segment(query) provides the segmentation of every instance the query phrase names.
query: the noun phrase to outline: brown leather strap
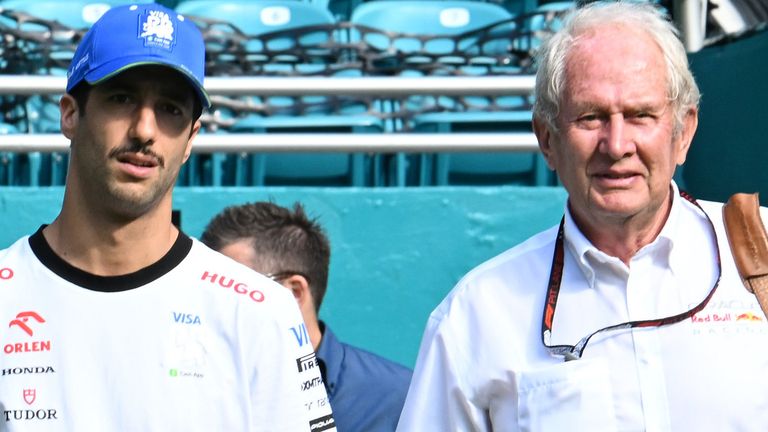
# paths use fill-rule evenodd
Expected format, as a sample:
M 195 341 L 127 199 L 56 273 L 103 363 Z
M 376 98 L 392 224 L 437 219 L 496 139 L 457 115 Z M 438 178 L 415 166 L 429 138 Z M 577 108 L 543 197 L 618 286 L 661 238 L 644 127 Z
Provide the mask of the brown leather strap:
M 738 193 L 731 196 L 728 201 L 723 207 L 723 212 L 727 236 L 739 274 L 747 290 L 755 294 L 766 317 L 768 317 L 768 234 L 760 216 L 759 194 Z

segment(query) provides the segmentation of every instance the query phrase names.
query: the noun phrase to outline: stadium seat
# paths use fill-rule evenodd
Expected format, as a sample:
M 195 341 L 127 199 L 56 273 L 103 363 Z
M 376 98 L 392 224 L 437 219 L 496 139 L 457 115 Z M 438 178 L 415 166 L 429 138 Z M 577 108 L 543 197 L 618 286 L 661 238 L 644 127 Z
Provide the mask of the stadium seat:
M 528 16 L 527 22 L 525 24 L 527 37 L 520 38 L 518 41 L 523 49 L 536 50 L 541 44 L 542 40 L 546 35 L 558 30 L 562 27 L 563 19 L 566 14 L 577 7 L 576 1 L 566 1 L 568 0 L 543 3 L 536 7 Z
M 503 51 L 506 47 L 497 40 L 489 41 L 495 46 L 480 46 L 474 37 L 456 38 L 456 36 L 494 24 L 509 20 L 513 17 L 509 12 L 499 5 L 468 0 L 380 0 L 363 3 L 356 7 L 351 17 L 352 24 L 382 30 L 382 32 L 367 31 L 362 34 L 353 34 L 353 39 L 362 39 L 374 48 L 390 53 L 414 54 L 414 58 L 406 59 L 414 62 L 420 60 L 419 55 L 429 58 L 437 58 L 443 61 L 455 61 L 450 54 L 465 55 L 467 51 L 482 49 L 489 51 L 494 49 Z M 507 27 L 495 29 L 499 32 L 513 29 L 515 23 L 508 23 Z
M 226 32 L 243 32 L 235 37 L 242 48 L 233 54 L 229 43 L 225 42 L 209 50 L 212 56 L 223 58 L 218 64 L 212 58 L 210 75 L 216 75 L 216 66 L 224 75 L 276 76 L 289 78 L 297 76 L 360 76 L 359 67 L 344 67 L 335 48 L 340 38 L 334 18 L 327 8 L 309 2 L 289 1 L 225 1 L 189 0 L 178 4 L 176 10 L 194 19 L 199 18 L 222 21 L 233 25 L 234 29 L 200 21 L 204 33 L 218 35 L 208 40 L 217 43 L 216 38 L 226 41 Z M 225 130 L 241 133 L 262 133 L 266 134 L 292 132 L 348 132 L 357 133 L 380 132 L 384 127 L 379 117 L 368 115 L 368 102 L 336 97 L 315 96 L 293 97 L 279 96 L 261 97 L 254 95 L 229 102 L 229 107 L 214 107 L 214 116 L 230 124 Z M 280 153 L 229 156 L 222 162 L 227 166 L 225 183 L 233 180 L 236 184 L 260 185 L 265 184 L 323 184 L 334 179 L 331 184 L 343 184 L 361 186 L 371 184 L 370 174 L 356 171 L 367 166 L 366 155 L 356 153 L 348 154 L 331 153 L 319 155 Z M 231 61 L 233 67 L 224 69 L 220 65 Z
M 365 0 L 308 0 L 316 4 L 321 4 L 325 3 L 325 7 L 330 11 L 337 21 L 347 21 L 349 20 L 354 9 Z
M 0 122 L 0 135 L 13 134 L 18 132 L 17 128 L 15 126 L 11 124 Z
M 532 11 L 540 4 L 539 0 L 501 0 L 497 2 L 514 15 L 523 15 Z
M 420 163 L 424 164 L 421 170 L 424 176 L 433 176 L 418 179 L 420 185 L 528 185 L 546 186 L 555 184 L 555 178 L 538 152 L 487 152 L 485 153 L 442 153 L 422 158 Z M 471 123 L 460 122 L 451 124 L 440 122 L 432 123 L 436 128 L 431 131 L 444 133 L 453 132 L 499 132 L 502 127 L 504 132 L 523 133 L 531 132 L 531 111 L 512 111 L 501 113 L 486 113 L 484 121 L 479 118 Z
M 443 75 L 457 76 L 511 75 L 530 72 L 530 58 L 524 58 L 514 50 L 516 37 L 521 31 L 520 24 L 510 12 L 501 6 L 491 3 L 455 0 L 437 1 L 380 0 L 362 4 L 354 10 L 351 21 L 355 26 L 351 39 L 365 42 L 376 51 L 366 63 L 366 73 L 374 75 L 429 76 Z M 420 132 L 472 132 L 524 130 L 530 131 L 530 101 L 527 97 L 507 95 L 482 97 L 413 96 L 393 103 L 393 108 L 401 113 L 402 129 Z M 536 174 L 541 163 L 539 155 L 514 153 L 488 154 L 444 154 L 398 155 L 389 174 L 397 179 L 398 184 L 430 185 L 492 183 L 507 180 L 529 184 L 536 184 L 546 178 Z
M 227 21 L 250 34 L 260 34 L 281 29 L 298 27 L 317 24 L 333 23 L 334 19 L 327 9 L 312 4 L 298 1 L 264 0 L 185 0 L 178 3 L 175 10 L 185 15 L 198 16 Z
M 55 20 L 64 25 L 76 29 L 82 29 L 89 28 L 108 9 L 118 5 L 134 3 L 154 3 L 150 0 L 74 0 L 60 1 L 50 0 L 0 0 L 0 8 L 4 8 L 24 12 L 36 17 L 48 20 Z M 36 27 L 41 30 L 45 27 Z
M 348 20 L 354 7 L 364 0 L 288 0 L 291 1 L 302 1 L 329 11 L 336 21 L 344 21 Z M 174 0 L 170 1 L 166 0 L 166 1 L 161 2 L 175 8 L 184 3 L 191 3 L 201 0 Z
M 13 166 L 15 155 L 9 152 L 0 152 L 0 186 L 7 186 L 12 184 L 13 170 Z M 19 133 L 14 125 L 5 123 L 0 123 L 0 135 Z

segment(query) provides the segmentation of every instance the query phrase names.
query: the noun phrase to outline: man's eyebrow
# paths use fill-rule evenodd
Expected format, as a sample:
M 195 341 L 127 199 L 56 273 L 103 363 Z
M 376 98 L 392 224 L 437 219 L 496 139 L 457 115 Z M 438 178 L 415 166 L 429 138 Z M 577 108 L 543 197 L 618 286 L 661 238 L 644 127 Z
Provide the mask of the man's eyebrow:
M 625 111 L 649 111 L 653 112 L 662 111 L 669 105 L 668 101 L 661 101 L 637 100 L 639 101 L 626 103 L 623 109 Z M 593 111 L 597 112 L 606 110 L 606 108 L 601 104 L 588 101 L 573 101 L 572 104 L 574 110 L 578 112 Z
M 585 101 L 581 102 L 575 101 L 573 103 L 573 108 L 576 113 L 591 112 L 597 112 L 603 110 L 600 105 L 590 101 Z

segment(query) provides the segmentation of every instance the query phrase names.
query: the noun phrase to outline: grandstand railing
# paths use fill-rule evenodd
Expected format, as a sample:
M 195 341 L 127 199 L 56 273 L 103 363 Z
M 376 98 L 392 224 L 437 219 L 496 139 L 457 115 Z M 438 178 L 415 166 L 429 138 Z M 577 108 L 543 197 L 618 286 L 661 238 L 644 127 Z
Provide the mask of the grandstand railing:
M 426 152 L 535 151 L 538 144 L 533 133 L 520 132 L 500 133 L 425 133 L 395 132 L 372 134 L 329 133 L 302 133 L 258 134 L 242 133 L 210 134 L 202 133 L 196 139 L 192 152 L 201 153 L 226 152 L 300 152 L 304 151 L 323 152 Z M 213 77 L 206 79 L 206 88 L 211 95 L 242 95 L 246 94 L 291 96 L 316 95 L 397 96 L 421 94 L 459 96 L 484 95 L 531 95 L 533 90 L 534 76 L 436 77 L 242 77 Z M 64 93 L 66 78 L 57 76 L 3 75 L 0 85 L 0 95 L 51 95 Z M 0 151 L 23 152 L 56 152 L 67 151 L 70 142 L 60 134 L 19 134 L 0 135 Z

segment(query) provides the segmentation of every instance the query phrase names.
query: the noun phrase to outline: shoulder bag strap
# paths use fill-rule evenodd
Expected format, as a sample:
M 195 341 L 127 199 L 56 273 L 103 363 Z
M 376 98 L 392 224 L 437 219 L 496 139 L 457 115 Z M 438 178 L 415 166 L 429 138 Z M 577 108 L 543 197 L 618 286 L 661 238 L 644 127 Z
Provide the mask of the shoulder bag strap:
M 764 314 L 768 318 L 768 236 L 760 215 L 760 208 L 758 194 L 737 193 L 731 196 L 723 208 L 726 233 L 739 274 L 747 290 L 755 294 Z

